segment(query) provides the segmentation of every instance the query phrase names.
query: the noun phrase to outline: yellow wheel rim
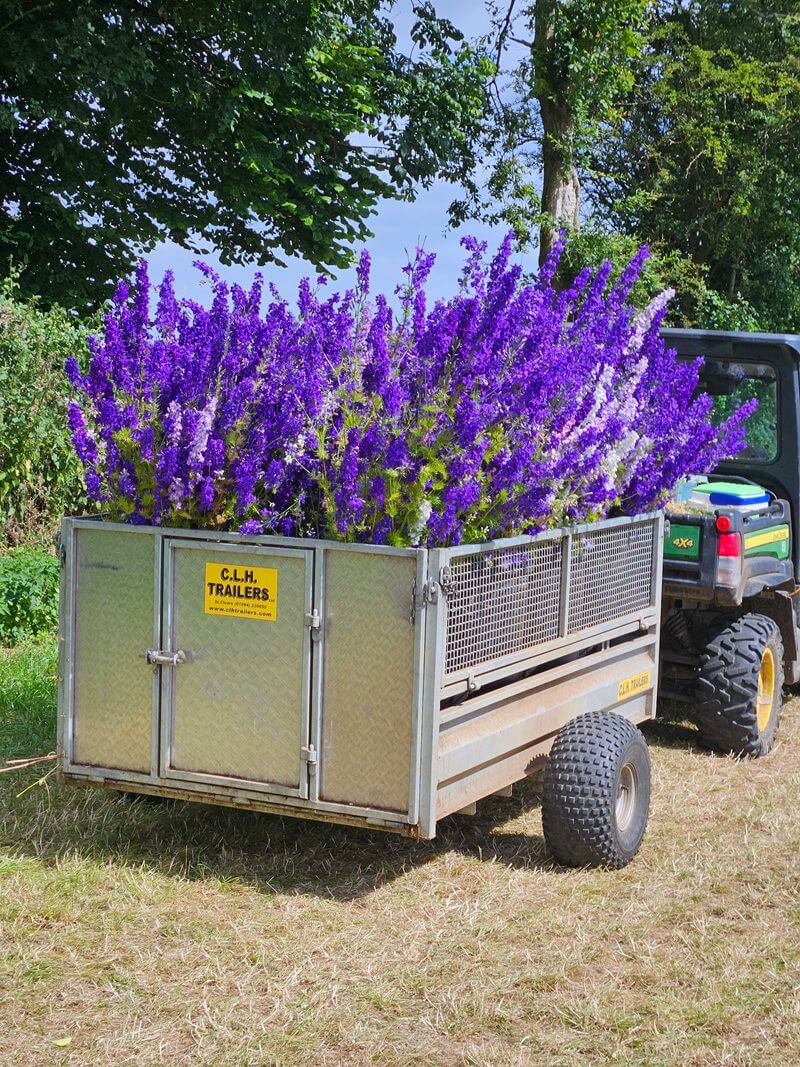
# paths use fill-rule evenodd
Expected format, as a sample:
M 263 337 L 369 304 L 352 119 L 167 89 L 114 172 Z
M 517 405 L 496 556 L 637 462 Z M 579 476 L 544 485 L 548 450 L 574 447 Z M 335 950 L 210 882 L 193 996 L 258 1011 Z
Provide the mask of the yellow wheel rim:
M 770 720 L 774 699 L 775 673 L 775 661 L 771 649 L 766 648 L 763 653 L 758 678 L 757 701 L 757 723 L 760 734 L 764 732 Z

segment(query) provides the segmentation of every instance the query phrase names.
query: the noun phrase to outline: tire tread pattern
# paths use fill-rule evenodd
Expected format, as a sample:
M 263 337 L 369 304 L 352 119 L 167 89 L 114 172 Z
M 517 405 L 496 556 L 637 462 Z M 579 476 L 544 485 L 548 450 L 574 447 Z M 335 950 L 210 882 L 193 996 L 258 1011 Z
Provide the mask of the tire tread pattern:
M 642 744 L 649 767 L 646 743 L 640 731 L 627 719 L 617 713 L 591 712 L 580 715 L 566 724 L 556 737 L 545 770 L 542 804 L 543 830 L 548 847 L 559 861 L 572 867 L 599 866 L 618 868 L 626 865 L 639 851 L 641 836 L 632 851 L 621 847 L 616 829 L 615 810 L 615 782 L 622 755 L 632 742 Z M 640 783 L 649 804 L 649 784 Z
M 696 709 L 696 719 L 703 744 L 714 751 L 739 755 L 762 756 L 769 752 L 774 743 L 778 724 L 775 711 L 763 735 L 758 728 L 756 698 L 763 651 L 768 645 L 772 649 L 775 661 L 775 691 L 779 714 L 783 676 L 783 647 L 778 625 L 767 616 L 751 613 L 736 617 L 721 617 L 709 631 L 709 639 L 701 654 L 697 685 L 698 701 Z

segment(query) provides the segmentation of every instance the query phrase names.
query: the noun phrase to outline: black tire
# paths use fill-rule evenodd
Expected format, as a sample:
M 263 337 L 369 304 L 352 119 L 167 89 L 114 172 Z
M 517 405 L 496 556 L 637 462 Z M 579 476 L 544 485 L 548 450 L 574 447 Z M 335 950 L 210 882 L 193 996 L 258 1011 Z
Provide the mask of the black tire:
M 621 868 L 627 865 L 639 851 L 648 820 L 651 779 L 649 752 L 644 737 L 630 721 L 615 713 L 591 712 L 571 720 L 557 735 L 545 768 L 542 813 L 545 840 L 554 857 L 564 865 Z
M 749 613 L 736 618 L 722 618 L 710 629 L 707 643 L 702 652 L 697 687 L 696 719 L 702 744 L 716 752 L 757 757 L 766 755 L 774 746 L 781 714 L 784 652 L 779 628 L 773 620 L 760 614 Z

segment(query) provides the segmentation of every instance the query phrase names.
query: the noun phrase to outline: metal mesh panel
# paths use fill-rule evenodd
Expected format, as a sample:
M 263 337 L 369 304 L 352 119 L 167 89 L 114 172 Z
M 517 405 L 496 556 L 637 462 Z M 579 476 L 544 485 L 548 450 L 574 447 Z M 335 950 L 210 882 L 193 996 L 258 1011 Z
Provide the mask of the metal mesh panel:
M 448 620 L 445 673 L 450 674 L 490 660 L 513 654 L 558 636 L 559 598 L 562 563 L 561 538 L 456 558 L 451 561 L 451 584 L 447 594 Z
M 567 633 L 571 634 L 646 608 L 650 605 L 654 542 L 654 523 L 649 521 L 603 529 L 575 537 L 572 542 Z
M 568 600 L 567 606 L 561 606 L 562 551 L 565 534 L 555 533 L 553 539 L 452 557 L 450 564 L 450 580 L 446 598 L 448 611 L 444 674 L 453 675 L 530 649 L 559 637 L 559 621 L 566 615 L 565 633 L 571 635 L 620 617 L 644 610 L 651 606 L 655 522 L 650 520 L 609 526 L 599 524 L 589 533 L 572 535 Z

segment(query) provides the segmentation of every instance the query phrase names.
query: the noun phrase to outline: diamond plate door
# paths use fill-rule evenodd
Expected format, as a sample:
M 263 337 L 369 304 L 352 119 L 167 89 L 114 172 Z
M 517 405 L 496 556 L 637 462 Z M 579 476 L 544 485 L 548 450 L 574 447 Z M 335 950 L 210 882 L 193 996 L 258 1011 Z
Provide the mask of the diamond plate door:
M 324 651 L 319 768 L 319 801 L 401 813 L 409 812 L 414 733 L 415 665 L 414 655 L 416 630 L 410 619 L 413 586 L 418 562 L 414 556 L 328 549 L 325 561 L 325 613 L 322 642 Z
M 73 588 L 71 669 L 67 683 L 66 769 L 87 767 L 150 774 L 153 743 L 153 670 L 145 663 L 144 652 L 154 638 L 156 541 L 152 533 L 139 529 L 104 529 L 97 524 L 75 530 L 70 575 Z M 62 618 L 62 628 L 70 623 Z
M 165 550 L 164 647 L 168 654 L 183 653 L 177 666 L 162 666 L 162 773 L 165 777 L 233 785 L 299 797 L 308 796 L 308 771 L 302 754 L 309 737 L 311 639 L 305 616 L 311 611 L 313 580 L 313 553 L 304 550 L 169 539 Z

